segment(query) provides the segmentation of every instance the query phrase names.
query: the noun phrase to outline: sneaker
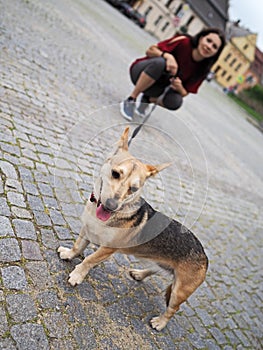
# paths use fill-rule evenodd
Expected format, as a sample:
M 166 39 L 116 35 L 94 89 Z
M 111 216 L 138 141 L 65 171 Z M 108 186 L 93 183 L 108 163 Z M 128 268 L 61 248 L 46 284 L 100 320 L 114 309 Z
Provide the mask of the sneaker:
M 131 121 L 133 120 L 134 113 L 135 107 L 135 101 L 127 99 L 120 103 L 120 111 L 123 117 L 128 120 Z
M 141 99 L 138 106 L 137 106 L 136 110 L 136 114 L 143 118 L 147 116 L 151 111 L 151 105 L 147 96 L 143 95 L 142 95 Z

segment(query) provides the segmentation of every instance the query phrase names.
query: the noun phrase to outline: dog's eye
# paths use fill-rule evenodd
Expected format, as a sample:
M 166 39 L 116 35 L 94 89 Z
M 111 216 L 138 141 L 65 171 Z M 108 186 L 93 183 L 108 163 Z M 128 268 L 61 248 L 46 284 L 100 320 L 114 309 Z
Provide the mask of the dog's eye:
M 134 186 L 131 186 L 130 189 L 131 194 L 132 193 L 136 193 L 134 192 L 138 191 L 138 187 Z
M 114 170 L 112 170 L 112 177 L 115 179 L 119 179 L 120 177 L 120 173 Z

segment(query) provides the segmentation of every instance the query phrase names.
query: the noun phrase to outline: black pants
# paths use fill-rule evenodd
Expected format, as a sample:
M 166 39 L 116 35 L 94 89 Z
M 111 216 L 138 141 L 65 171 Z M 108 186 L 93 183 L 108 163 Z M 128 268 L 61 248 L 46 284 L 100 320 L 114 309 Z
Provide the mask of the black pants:
M 144 91 L 143 92 L 146 96 L 151 97 L 160 97 L 164 92 L 167 87 L 166 93 L 162 96 L 161 101 L 164 107 L 170 110 L 175 110 L 181 107 L 183 100 L 182 96 L 177 92 L 173 89 L 168 87 L 170 86 L 170 80 L 171 76 L 169 72 L 166 71 L 166 60 L 162 57 L 153 57 L 139 62 L 133 65 L 130 72 L 131 79 L 134 85 L 135 85 L 141 73 L 144 72 L 156 81 L 153 85 Z

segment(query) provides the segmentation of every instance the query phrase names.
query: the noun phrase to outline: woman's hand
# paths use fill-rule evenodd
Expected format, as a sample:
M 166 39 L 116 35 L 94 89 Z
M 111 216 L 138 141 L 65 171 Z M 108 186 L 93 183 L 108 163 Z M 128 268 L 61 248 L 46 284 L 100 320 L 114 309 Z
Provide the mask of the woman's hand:
M 166 70 L 172 74 L 170 75 L 176 75 L 178 70 L 178 66 L 176 61 L 173 55 L 167 52 L 166 51 L 163 55 L 166 61 Z
M 181 79 L 179 77 L 175 77 L 174 79 L 174 77 L 170 79 L 171 85 L 171 87 L 183 97 L 187 95 L 188 93 L 183 86 Z

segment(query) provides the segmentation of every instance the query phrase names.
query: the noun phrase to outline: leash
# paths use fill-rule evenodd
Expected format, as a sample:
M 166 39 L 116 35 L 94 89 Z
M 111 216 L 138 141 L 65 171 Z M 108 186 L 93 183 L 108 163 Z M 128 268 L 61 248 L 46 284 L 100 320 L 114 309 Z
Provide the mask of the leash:
M 140 130 L 149 118 L 156 107 L 157 106 L 155 103 L 154 105 L 147 115 L 144 118 L 142 122 L 142 123 L 139 124 L 134 130 L 128 142 L 128 146 L 130 146 L 131 142 L 139 132 Z
M 156 102 L 153 106 L 151 110 L 149 112 L 144 118 L 142 122 L 135 128 L 128 142 L 128 145 L 129 147 L 132 141 L 139 132 L 143 126 L 149 118 L 150 117 L 152 113 L 155 109 L 158 104 L 162 99 L 165 95 L 168 90 L 169 90 L 170 86 L 167 86 L 164 91 L 158 98 Z
M 140 125 L 137 126 L 137 128 L 135 128 L 129 141 L 128 140 L 128 145 L 129 147 L 131 143 L 135 136 L 136 136 L 143 126 L 147 121 L 150 117 L 152 113 L 155 109 L 158 104 L 160 103 L 167 92 L 170 88 L 170 85 L 168 85 L 164 90 L 164 91 L 158 98 L 156 102 L 153 106 L 153 107 L 149 113 L 144 118 Z

